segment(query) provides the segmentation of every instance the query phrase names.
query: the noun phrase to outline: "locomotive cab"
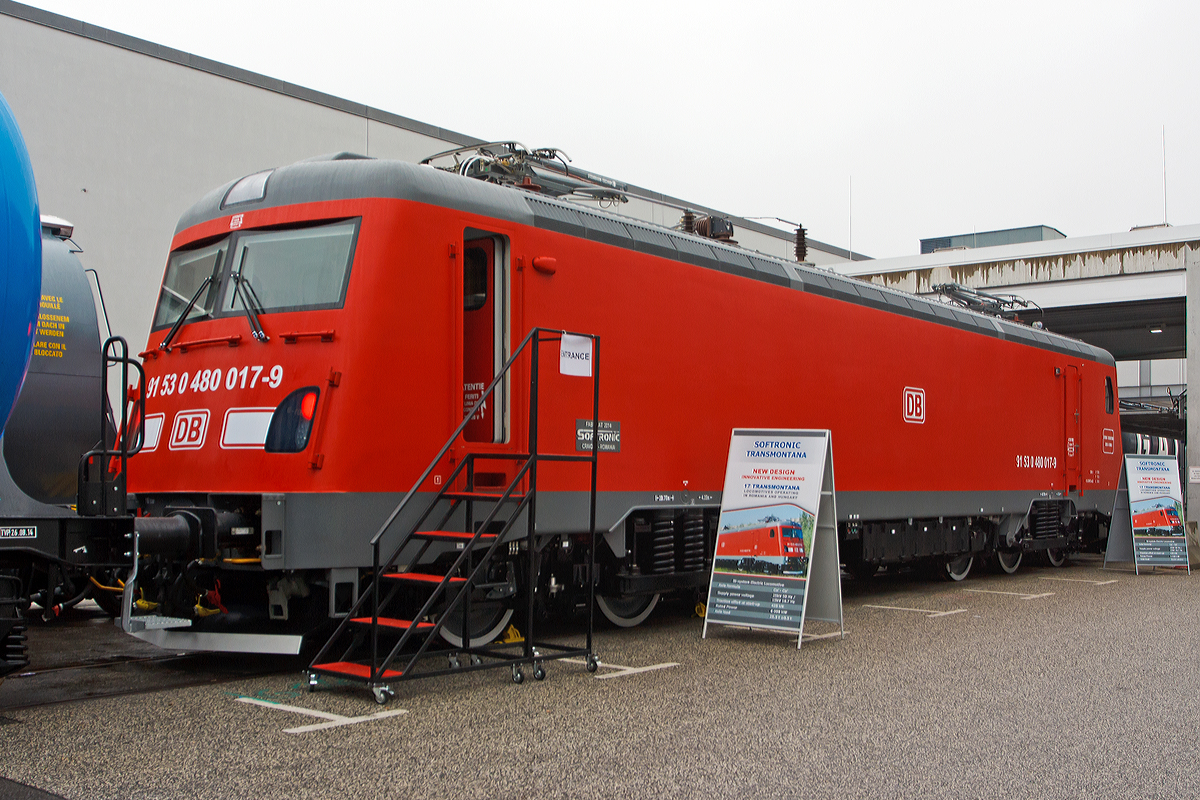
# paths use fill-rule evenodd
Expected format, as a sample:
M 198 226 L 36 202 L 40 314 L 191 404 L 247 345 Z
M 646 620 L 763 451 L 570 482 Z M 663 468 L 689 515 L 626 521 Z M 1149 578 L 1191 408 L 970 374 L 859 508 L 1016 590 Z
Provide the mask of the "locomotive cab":
M 146 440 L 139 463 L 130 471 L 142 514 L 186 521 L 167 533 L 142 535 L 143 565 L 135 609 L 167 619 L 162 630 L 139 631 L 141 638 L 184 648 L 295 652 L 305 634 L 346 614 L 360 594 L 360 570 L 371 565 L 370 540 L 413 478 L 499 373 L 510 348 L 509 240 L 506 235 L 460 222 L 435 226 L 452 244 L 435 255 L 428 220 L 400 204 L 376 199 L 257 208 L 275 177 L 255 175 L 227 188 L 219 220 L 180 228 L 166 266 L 144 361 L 147 373 Z M 466 453 L 505 454 L 515 449 L 507 378 L 469 421 L 459 442 L 423 489 L 434 492 Z M 512 615 L 507 603 L 481 602 L 473 608 L 484 636 L 499 633 Z M 509 462 L 497 458 L 473 474 L 477 489 L 508 485 L 515 473 Z M 436 560 L 455 553 L 452 545 L 423 551 L 422 560 Z M 510 584 L 516 579 L 501 569 L 495 583 Z M 515 590 L 492 587 L 490 593 L 508 599 Z

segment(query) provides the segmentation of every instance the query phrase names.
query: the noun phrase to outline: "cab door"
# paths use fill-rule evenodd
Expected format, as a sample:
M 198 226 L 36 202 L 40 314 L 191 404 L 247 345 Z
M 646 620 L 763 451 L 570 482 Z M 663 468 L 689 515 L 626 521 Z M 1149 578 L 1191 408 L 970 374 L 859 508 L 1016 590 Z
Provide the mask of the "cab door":
M 1064 370 L 1065 384 L 1064 388 L 1065 436 L 1065 474 L 1067 492 L 1077 492 L 1081 484 L 1081 472 L 1082 426 L 1080 402 L 1081 398 L 1081 376 L 1079 368 L 1069 364 Z
M 493 237 L 465 238 L 463 249 L 463 381 L 463 417 L 467 416 L 503 366 L 505 355 L 504 321 L 506 305 L 504 273 L 497 261 L 503 250 L 502 242 Z M 465 441 L 479 443 L 500 443 L 507 440 L 506 419 L 507 415 L 505 386 L 501 384 L 466 425 L 463 436 Z

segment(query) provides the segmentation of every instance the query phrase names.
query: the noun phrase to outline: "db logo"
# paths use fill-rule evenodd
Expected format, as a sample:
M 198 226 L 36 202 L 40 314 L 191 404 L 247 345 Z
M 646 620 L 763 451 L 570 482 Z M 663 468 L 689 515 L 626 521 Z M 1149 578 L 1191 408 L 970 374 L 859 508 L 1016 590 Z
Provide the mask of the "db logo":
M 1114 454 L 1115 450 L 1115 430 L 1105 428 L 1102 432 L 1102 438 L 1103 454 Z
M 904 398 L 904 421 L 911 423 L 923 424 L 925 421 L 925 392 L 922 388 L 905 387 L 903 396 Z
M 181 411 L 176 414 L 173 422 L 169 442 L 169 449 L 174 450 L 199 449 L 204 445 L 209 419 L 209 411 L 205 409 L 194 410 Z

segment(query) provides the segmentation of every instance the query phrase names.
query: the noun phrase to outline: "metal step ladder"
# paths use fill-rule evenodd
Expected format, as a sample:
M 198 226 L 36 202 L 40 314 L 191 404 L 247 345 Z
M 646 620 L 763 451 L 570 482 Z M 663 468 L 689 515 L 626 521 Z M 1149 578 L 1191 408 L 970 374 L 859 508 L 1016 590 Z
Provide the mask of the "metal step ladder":
M 381 705 L 394 695 L 391 682 L 508 666 L 516 683 L 524 681 L 524 667 L 531 665 L 534 679 L 544 679 L 548 660 L 582 656 L 590 672 L 599 667 L 593 644 L 595 568 L 594 550 L 597 450 L 595 436 L 590 454 L 539 454 L 537 440 L 539 344 L 559 340 L 564 332 L 535 328 L 529 334 L 372 540 L 374 558 L 367 586 L 307 669 L 310 691 L 317 687 L 322 676 L 364 683 Z M 534 605 L 538 575 L 538 553 L 552 536 L 536 534 L 537 474 L 540 461 L 591 463 L 588 539 L 589 608 L 585 647 L 570 647 L 536 640 Z M 530 359 L 529 450 L 525 453 L 467 453 L 417 519 L 406 527 L 386 558 L 381 545 L 407 507 L 517 360 L 527 353 Z M 526 628 L 523 640 L 510 642 L 471 641 L 472 603 L 518 602 Z M 477 465 L 496 461 L 512 461 L 514 476 L 503 488 L 477 486 Z M 592 335 L 594 350 L 592 430 L 598 425 L 598 339 Z M 504 576 L 495 573 L 502 564 Z

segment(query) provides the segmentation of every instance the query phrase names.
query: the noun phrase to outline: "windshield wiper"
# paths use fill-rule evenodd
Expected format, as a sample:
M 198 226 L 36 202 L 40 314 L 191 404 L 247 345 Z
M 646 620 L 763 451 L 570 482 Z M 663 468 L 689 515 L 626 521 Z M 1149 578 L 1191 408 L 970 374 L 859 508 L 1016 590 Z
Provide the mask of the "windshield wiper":
M 191 311 L 198 301 L 201 295 L 212 282 L 212 275 L 206 277 L 187 304 L 181 314 L 159 346 L 159 349 L 170 352 L 170 344 L 180 328 L 184 325 Z M 204 316 L 210 315 L 206 310 Z
M 240 298 L 255 339 L 261 342 L 267 342 L 269 338 L 263 329 L 257 315 L 263 311 L 263 307 L 248 278 L 241 275 L 248 250 L 244 250 L 242 259 L 237 271 L 230 275 L 235 284 L 235 297 Z M 231 299 L 231 310 L 234 304 Z

